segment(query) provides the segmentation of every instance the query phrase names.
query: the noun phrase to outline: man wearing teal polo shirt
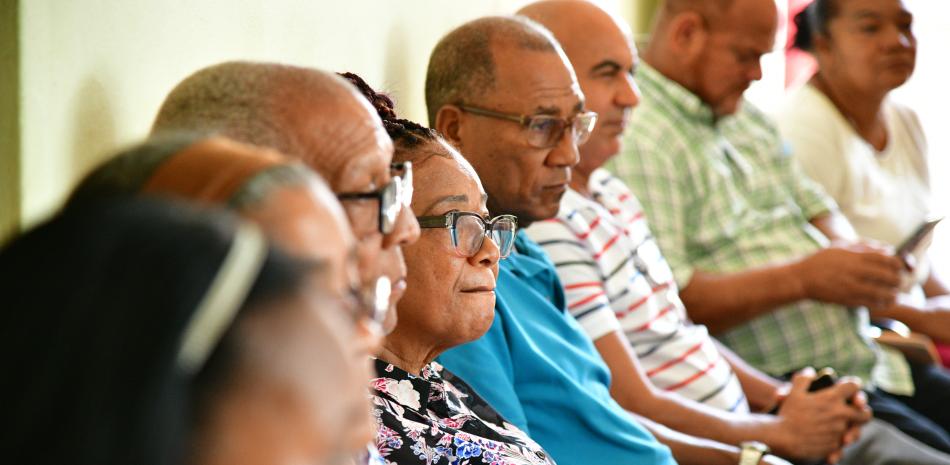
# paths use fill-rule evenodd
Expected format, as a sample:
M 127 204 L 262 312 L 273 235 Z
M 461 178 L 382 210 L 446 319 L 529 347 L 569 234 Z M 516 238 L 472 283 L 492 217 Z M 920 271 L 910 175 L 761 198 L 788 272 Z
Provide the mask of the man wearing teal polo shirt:
M 607 464 L 674 464 L 674 454 L 681 463 L 738 464 L 739 448 L 676 433 L 628 413 L 610 397 L 610 373 L 591 341 L 565 308 L 564 293 L 553 266 L 538 246 L 519 232 L 515 253 L 501 264 L 496 292 L 496 316 L 490 331 L 479 340 L 447 351 L 439 359 L 442 364 L 474 387 L 478 393 L 506 418 L 542 445 L 560 465 Z M 443 38 L 432 53 L 427 76 L 426 95 L 430 123 L 458 148 L 476 169 L 489 196 L 488 205 L 491 214 L 516 214 L 521 226 L 554 217 L 570 179 L 570 170 L 579 160 L 577 144 L 583 142 L 594 125 L 595 115 L 585 111 L 583 96 L 568 60 L 548 32 L 528 20 L 496 16 L 466 23 Z M 772 456 L 766 456 L 765 463 L 786 463 Z

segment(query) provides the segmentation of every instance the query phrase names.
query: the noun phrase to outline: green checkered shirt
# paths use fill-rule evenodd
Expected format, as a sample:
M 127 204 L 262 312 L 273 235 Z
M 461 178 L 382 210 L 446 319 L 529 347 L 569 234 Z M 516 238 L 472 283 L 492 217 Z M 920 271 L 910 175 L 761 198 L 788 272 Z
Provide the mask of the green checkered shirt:
M 643 95 L 640 106 L 634 110 L 624 152 L 613 161 L 611 169 L 626 182 L 641 201 L 652 228 L 681 288 L 689 282 L 695 269 L 718 273 L 733 273 L 768 264 L 785 262 L 806 256 L 827 245 L 827 238 L 808 220 L 837 207 L 814 182 L 807 179 L 793 163 L 774 126 L 746 101 L 736 115 L 716 121 L 710 108 L 695 95 L 648 66 L 642 64 L 636 77 Z M 777 309 L 719 335 L 720 339 L 751 364 L 776 376 L 807 366 L 835 368 L 839 373 L 855 375 L 868 382 L 877 358 L 877 346 L 864 335 L 869 323 L 866 309 L 849 309 L 806 299 Z

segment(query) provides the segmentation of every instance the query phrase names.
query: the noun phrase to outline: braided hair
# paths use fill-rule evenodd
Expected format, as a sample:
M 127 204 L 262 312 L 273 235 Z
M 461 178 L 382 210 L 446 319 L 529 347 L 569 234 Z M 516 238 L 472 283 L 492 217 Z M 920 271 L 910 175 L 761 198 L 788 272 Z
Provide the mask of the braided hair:
M 398 117 L 394 109 L 395 103 L 388 95 L 376 92 L 359 75 L 349 72 L 339 74 L 355 86 L 374 108 L 382 120 L 385 128 L 396 147 L 397 152 L 412 150 L 430 142 L 435 142 L 440 139 L 440 135 L 437 131 L 410 120 Z

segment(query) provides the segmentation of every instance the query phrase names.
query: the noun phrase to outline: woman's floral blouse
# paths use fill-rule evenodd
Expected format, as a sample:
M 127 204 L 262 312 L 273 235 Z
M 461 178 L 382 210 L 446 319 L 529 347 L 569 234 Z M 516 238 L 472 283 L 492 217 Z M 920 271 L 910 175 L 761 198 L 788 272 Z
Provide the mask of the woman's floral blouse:
M 376 445 L 382 457 L 390 464 L 501 465 L 523 465 L 527 464 L 550 465 L 554 463 L 539 445 L 526 436 L 521 430 L 507 422 L 466 384 L 434 361 L 426 366 L 418 377 L 384 361 L 375 360 L 376 378 L 371 381 L 371 391 L 377 425 Z

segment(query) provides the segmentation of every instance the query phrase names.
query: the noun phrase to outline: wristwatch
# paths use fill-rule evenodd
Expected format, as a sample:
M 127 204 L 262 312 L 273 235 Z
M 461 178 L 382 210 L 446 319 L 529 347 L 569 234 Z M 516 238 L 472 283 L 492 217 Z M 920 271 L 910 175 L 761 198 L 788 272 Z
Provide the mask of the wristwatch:
M 740 444 L 741 451 L 739 458 L 739 465 L 758 465 L 762 457 L 770 451 L 770 448 L 764 443 L 756 441 L 745 441 Z

